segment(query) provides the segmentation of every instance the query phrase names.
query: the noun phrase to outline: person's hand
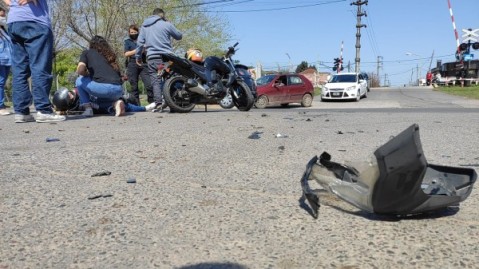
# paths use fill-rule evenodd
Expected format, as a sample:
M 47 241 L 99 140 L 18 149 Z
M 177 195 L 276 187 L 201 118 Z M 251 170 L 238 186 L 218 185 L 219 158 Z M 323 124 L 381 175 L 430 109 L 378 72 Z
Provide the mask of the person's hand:
M 142 66 L 142 63 L 141 59 L 136 59 L 136 63 L 138 66 Z
M 26 3 L 32 2 L 36 5 L 37 5 L 37 1 L 35 0 L 18 0 L 18 4 L 23 6 L 24 5 L 28 4 Z M 11 1 L 9 0 L 5 0 L 9 2 Z

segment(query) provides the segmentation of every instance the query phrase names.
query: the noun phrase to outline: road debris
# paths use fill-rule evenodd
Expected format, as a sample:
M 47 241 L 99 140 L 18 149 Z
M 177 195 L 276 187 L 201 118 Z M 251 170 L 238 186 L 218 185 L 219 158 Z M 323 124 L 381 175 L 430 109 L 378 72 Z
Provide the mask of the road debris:
M 254 132 L 249 136 L 247 137 L 250 139 L 259 139 L 261 138 L 261 134 L 263 134 L 263 132 L 256 131 Z
M 315 180 L 326 191 L 337 196 L 343 200 L 362 210 L 372 213 L 399 216 L 405 216 L 435 211 L 451 207 L 456 207 L 469 196 L 477 177 L 475 170 L 471 168 L 443 166 L 428 163 L 423 151 L 419 135 L 419 128 L 418 124 L 413 124 L 402 132 L 377 149 L 370 155 L 366 157 L 358 157 L 358 161 L 343 164 L 332 161 L 332 156 L 326 152 L 312 158 L 308 163 L 302 178 L 301 183 L 303 193 L 302 200 L 309 203 L 309 208 L 305 208 L 314 218 L 318 217 L 320 191 L 311 189 L 308 181 Z
M 278 133 L 274 136 L 277 138 L 288 138 L 289 136 L 285 134 L 282 134 Z
M 91 175 L 91 177 L 94 177 L 107 176 L 111 175 L 111 172 L 109 171 L 101 171 L 103 172 L 99 172 Z
M 90 196 L 89 195 L 88 200 L 92 200 L 100 198 L 106 198 L 114 196 L 111 194 L 97 194 L 95 195 Z

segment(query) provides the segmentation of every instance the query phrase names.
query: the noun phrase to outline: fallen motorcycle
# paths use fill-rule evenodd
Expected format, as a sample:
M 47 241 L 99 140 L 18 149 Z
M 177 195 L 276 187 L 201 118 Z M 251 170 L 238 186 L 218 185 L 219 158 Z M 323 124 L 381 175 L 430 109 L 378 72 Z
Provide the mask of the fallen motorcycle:
M 204 62 L 215 62 L 225 67 L 220 70 L 211 70 L 212 75 L 216 91 L 212 93 L 207 90 L 206 66 L 175 55 L 162 55 L 163 59 L 166 63 L 159 68 L 159 77 L 165 80 L 163 91 L 163 95 L 166 103 L 172 111 L 183 113 L 187 113 L 194 109 L 196 104 L 218 103 L 228 95 L 231 95 L 233 104 L 241 111 L 249 111 L 252 107 L 254 103 L 254 98 L 250 88 L 236 69 L 233 61 L 231 57 L 235 54 L 237 43 L 233 46 L 229 47 L 223 58 L 212 56 L 206 58 Z

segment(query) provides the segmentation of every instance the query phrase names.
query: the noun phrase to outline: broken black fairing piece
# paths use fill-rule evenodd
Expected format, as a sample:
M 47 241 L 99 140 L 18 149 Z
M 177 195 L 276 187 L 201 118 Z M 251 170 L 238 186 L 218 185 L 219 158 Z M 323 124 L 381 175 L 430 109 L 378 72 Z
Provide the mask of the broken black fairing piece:
M 301 180 L 301 184 L 303 192 L 303 197 L 305 197 L 309 204 L 309 206 L 312 210 L 312 214 L 315 219 L 319 218 L 318 217 L 318 213 L 320 205 L 319 200 L 319 195 L 312 190 L 309 186 L 308 181 L 312 170 L 312 166 L 316 163 L 318 159 L 315 155 L 308 163 L 306 167 L 306 171 L 305 171 Z
M 314 179 L 325 189 L 342 199 L 361 209 L 373 213 L 398 215 L 398 216 L 422 213 L 458 205 L 468 197 L 477 178 L 477 174 L 474 169 L 458 167 L 452 167 L 428 164 L 423 152 L 419 135 L 419 127 L 416 123 L 408 128 L 379 148 L 364 161 L 357 162 L 353 165 L 345 165 L 337 163 L 331 161 L 331 156 L 325 152 L 319 158 L 315 157 L 308 163 L 301 182 L 303 192 L 313 212 L 313 217 L 317 218 L 319 206 L 319 195 L 310 188 L 308 181 Z

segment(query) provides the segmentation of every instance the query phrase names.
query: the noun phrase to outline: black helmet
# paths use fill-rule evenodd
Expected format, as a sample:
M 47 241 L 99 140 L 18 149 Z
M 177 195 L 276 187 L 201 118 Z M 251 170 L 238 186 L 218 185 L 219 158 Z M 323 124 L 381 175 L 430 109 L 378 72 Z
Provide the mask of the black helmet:
M 60 87 L 54 94 L 52 99 L 52 103 L 54 106 L 56 111 L 66 111 L 75 109 L 78 105 L 78 95 L 74 92 L 69 91 L 66 87 Z

